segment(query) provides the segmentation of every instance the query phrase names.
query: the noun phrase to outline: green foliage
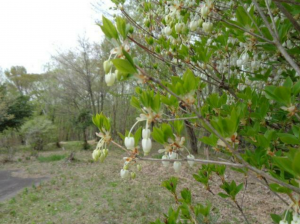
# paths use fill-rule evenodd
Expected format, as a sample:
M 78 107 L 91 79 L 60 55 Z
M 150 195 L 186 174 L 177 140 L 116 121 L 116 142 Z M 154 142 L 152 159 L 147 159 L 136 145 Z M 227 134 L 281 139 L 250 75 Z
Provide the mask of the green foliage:
M 106 117 L 106 116 L 101 113 L 99 114 L 97 114 L 93 116 L 92 120 L 95 126 L 98 127 L 98 128 L 101 132 L 110 131 L 111 127 L 110 119 Z
M 228 198 L 231 198 L 234 202 L 236 198 L 236 196 L 240 191 L 241 191 L 243 187 L 243 183 L 242 183 L 238 185 L 236 185 L 236 183 L 233 179 L 232 182 L 229 184 L 227 181 L 223 182 L 223 184 L 219 187 L 222 188 L 226 193 L 227 194 L 221 193 L 218 194 L 218 195 L 224 198 L 230 197 Z
M 90 112 L 91 111 L 85 110 L 84 110 L 80 112 L 75 121 L 75 125 L 76 125 L 78 129 L 84 130 L 91 125 L 92 125 L 91 116 L 92 116 Z
M 141 88 L 137 87 L 136 89 L 137 97 L 133 96 L 132 95 L 131 101 L 131 105 L 139 109 L 141 109 L 141 106 L 152 109 L 155 112 L 159 112 L 161 108 L 161 103 L 160 94 L 155 94 L 153 90 L 142 90 Z
M 57 137 L 57 130 L 56 126 L 52 124 L 52 122 L 45 117 L 41 116 L 40 117 L 36 117 L 31 120 L 27 121 L 21 128 L 21 132 L 25 137 L 27 142 L 36 150 L 43 150 L 45 145 L 46 144 L 50 142 L 55 140 Z
M 32 114 L 33 108 L 29 101 L 29 97 L 25 96 L 19 96 L 13 99 L 9 100 L 4 86 L 3 86 L 1 87 L 0 88 L 0 97 L 1 103 L 5 102 L 6 101 L 7 102 L 2 109 L 0 104 L 0 108 L 0 120 L 0 132 L 2 132 L 7 129 L 10 128 L 16 128 L 16 129 L 20 128 L 27 118 L 31 116 Z M 5 111 L 5 116 L 1 113 Z
M 110 39 L 115 38 L 113 39 L 118 40 L 118 34 L 117 30 L 111 21 L 106 18 L 107 17 L 102 16 L 102 19 L 103 25 L 99 25 L 106 37 Z
M 166 180 L 162 182 L 162 186 L 164 187 L 173 194 L 177 193 L 176 192 L 176 190 L 178 179 L 179 178 L 173 177 L 172 177 L 168 180 Z
M 154 222 L 150 222 L 153 224 L 167 223 L 171 224 L 186 223 L 214 223 L 218 217 L 212 215 L 212 206 L 210 202 L 206 202 L 206 204 L 196 203 L 192 200 L 192 194 L 189 189 L 185 188 L 180 191 L 181 199 L 177 194 L 176 190 L 178 179 L 172 176 L 169 180 L 163 181 L 162 187 L 164 187 L 173 195 L 176 202 L 177 208 L 175 209 L 171 207 L 169 209 L 168 214 L 164 214 L 165 218 L 163 223 L 159 219 Z
M 174 138 L 172 127 L 168 124 L 164 123 L 159 127 L 154 127 L 153 130 L 152 135 L 153 139 L 159 143 L 163 144 L 168 142 L 169 139 L 174 139 L 175 137 Z

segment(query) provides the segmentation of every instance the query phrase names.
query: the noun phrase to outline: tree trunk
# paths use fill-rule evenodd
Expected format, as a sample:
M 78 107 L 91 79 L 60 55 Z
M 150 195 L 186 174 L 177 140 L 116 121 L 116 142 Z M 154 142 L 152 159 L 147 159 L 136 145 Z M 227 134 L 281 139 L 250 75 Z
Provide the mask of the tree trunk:
M 189 139 L 190 146 L 193 152 L 193 153 L 197 154 L 198 153 L 197 142 L 198 142 L 197 139 L 195 132 L 190 122 L 186 120 L 184 121 L 186 128 Z

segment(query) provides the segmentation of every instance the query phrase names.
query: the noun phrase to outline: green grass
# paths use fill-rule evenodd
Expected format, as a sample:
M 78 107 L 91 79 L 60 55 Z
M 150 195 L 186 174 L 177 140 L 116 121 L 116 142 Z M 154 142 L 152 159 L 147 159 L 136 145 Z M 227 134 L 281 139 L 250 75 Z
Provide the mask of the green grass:
M 124 224 L 147 224 L 159 218 L 163 219 L 163 214 L 168 212 L 170 206 L 176 207 L 173 197 L 161 185 L 162 181 L 167 179 L 171 176 L 179 177 L 178 192 L 185 187 L 191 189 L 193 194 L 193 203 L 211 201 L 216 208 L 212 209 L 220 216 L 218 223 L 223 224 L 243 223 L 241 216 L 237 210 L 217 195 L 219 182 L 212 184 L 211 188 L 216 195 L 209 194 L 199 183 L 193 180 L 192 174 L 196 173 L 200 165 L 190 168 L 184 163 L 182 172 L 176 174 L 171 167 L 164 169 L 160 163 L 141 161 L 142 169 L 134 180 L 124 180 L 120 178 L 120 170 L 124 164 L 123 157 L 127 155 L 122 151 L 110 148 L 109 154 L 104 163 L 91 162 L 91 151 L 85 151 L 81 150 L 75 151 L 76 162 L 66 162 L 60 161 L 71 153 L 63 150 L 39 152 L 39 158 L 32 157 L 28 160 L 24 159 L 31 155 L 27 152 L 18 152 L 14 163 L 0 164 L 0 170 L 23 170 L 28 177 L 49 177 L 38 186 L 25 188 L 16 196 L 0 203 L 0 223 L 6 224 L 41 223 L 70 223 L 79 224 L 83 223 Z M 247 192 L 244 204 L 245 213 L 252 218 L 251 223 L 271 223 L 269 213 L 281 213 L 284 209 L 284 205 L 266 191 L 264 187 L 249 180 Z M 239 175 L 228 169 L 229 178 L 233 178 L 239 183 L 243 181 L 243 175 Z M 79 146 L 81 142 L 67 142 L 63 144 L 70 150 Z M 256 197 L 264 203 L 264 209 L 258 209 L 257 201 L 249 199 Z M 158 157 L 158 152 L 154 151 L 149 157 Z M 19 163 L 17 158 L 23 158 Z M 53 161 L 57 161 L 54 166 Z
M 66 158 L 66 155 L 53 155 L 45 157 L 44 156 L 40 156 L 36 159 L 40 162 L 49 162 L 58 161 Z

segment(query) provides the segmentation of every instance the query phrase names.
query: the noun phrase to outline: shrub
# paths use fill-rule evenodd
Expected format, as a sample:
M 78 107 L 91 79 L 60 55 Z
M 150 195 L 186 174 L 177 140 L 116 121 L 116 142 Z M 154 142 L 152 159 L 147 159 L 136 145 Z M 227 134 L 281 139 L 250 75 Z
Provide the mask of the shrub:
M 33 148 L 34 149 L 40 151 L 44 149 L 45 144 L 55 140 L 57 130 L 55 125 L 53 125 L 51 121 L 46 118 L 42 116 L 40 116 L 28 121 L 21 127 L 21 131 L 24 135 L 26 139 L 27 144 L 30 144 Z

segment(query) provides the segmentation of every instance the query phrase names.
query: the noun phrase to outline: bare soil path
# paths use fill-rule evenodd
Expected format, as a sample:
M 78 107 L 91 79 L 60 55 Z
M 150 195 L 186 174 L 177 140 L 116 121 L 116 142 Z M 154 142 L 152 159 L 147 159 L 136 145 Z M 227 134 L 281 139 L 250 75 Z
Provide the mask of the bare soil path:
M 17 177 L 12 174 L 18 172 L 18 170 L 1 170 L 0 173 L 0 201 L 3 201 L 12 197 L 22 190 L 23 188 L 38 184 L 39 183 L 43 180 L 48 179 L 46 178 L 31 178 L 25 177 L 27 178 Z

